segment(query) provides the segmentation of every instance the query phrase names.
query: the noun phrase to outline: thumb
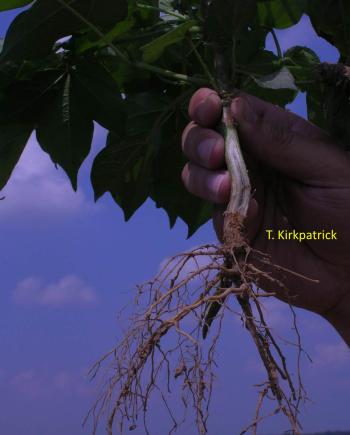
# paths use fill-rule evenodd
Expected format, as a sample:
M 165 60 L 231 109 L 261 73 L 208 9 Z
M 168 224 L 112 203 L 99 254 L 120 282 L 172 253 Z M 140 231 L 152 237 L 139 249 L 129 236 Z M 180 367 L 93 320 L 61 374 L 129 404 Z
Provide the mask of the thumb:
M 328 135 L 322 130 L 298 116 L 279 107 L 243 93 L 232 101 L 231 109 L 234 117 L 238 124 L 238 130 L 243 149 L 249 152 L 254 158 L 287 176 L 305 183 L 315 185 L 322 185 L 326 182 L 335 185 L 339 181 L 343 183 L 344 179 L 348 179 L 349 158 L 345 152 L 332 144 Z

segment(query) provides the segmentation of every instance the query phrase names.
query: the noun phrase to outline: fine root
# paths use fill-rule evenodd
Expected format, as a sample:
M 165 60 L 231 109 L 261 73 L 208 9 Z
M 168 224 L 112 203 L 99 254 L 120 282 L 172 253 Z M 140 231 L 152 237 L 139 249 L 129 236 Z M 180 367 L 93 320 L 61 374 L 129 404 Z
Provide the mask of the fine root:
M 266 370 L 267 379 L 260 387 L 259 398 L 253 422 L 242 433 L 257 433 L 257 428 L 262 419 L 261 413 L 265 397 L 276 400 L 276 407 L 272 414 L 282 413 L 288 420 L 292 433 L 299 434 L 301 429 L 298 419 L 300 405 L 306 398 L 300 375 L 300 357 L 302 349 L 294 311 L 293 324 L 297 338 L 295 345 L 298 350 L 297 376 L 295 382 L 288 369 L 286 359 L 265 319 L 262 307 L 262 298 L 273 296 L 273 292 L 263 292 L 257 287 L 261 278 L 275 284 L 284 285 L 273 277 L 271 273 L 258 268 L 257 263 L 268 264 L 270 269 L 274 266 L 267 255 L 252 249 L 242 240 L 235 240 L 235 246 L 225 244 L 221 246 L 206 245 L 169 259 L 154 280 L 138 287 L 136 302 L 137 312 L 131 316 L 128 327 L 121 342 L 98 361 L 90 371 L 90 375 L 93 379 L 104 365 L 107 370 L 101 388 L 101 393 L 88 415 L 93 421 L 93 434 L 102 416 L 107 422 L 107 434 L 122 434 L 137 427 L 141 423 L 146 434 L 151 434 L 146 419 L 152 397 L 158 394 L 164 404 L 172 423 L 168 434 L 174 433 L 187 417 L 187 411 L 193 411 L 194 421 L 200 435 L 207 433 L 210 401 L 212 396 L 216 365 L 215 357 L 223 320 L 226 314 L 238 314 L 253 340 Z M 179 416 L 178 405 L 174 409 L 170 394 L 176 386 L 180 386 L 180 397 L 184 413 Z M 258 261 L 251 262 L 251 253 Z M 235 300 L 239 304 L 234 308 Z M 239 306 L 242 312 L 237 313 Z

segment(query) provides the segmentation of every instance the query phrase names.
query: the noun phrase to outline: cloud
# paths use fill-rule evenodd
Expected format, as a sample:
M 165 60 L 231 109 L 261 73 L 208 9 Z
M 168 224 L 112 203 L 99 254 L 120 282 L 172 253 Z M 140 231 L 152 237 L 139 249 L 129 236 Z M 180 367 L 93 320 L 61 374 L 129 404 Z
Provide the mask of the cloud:
M 339 342 L 335 343 L 320 344 L 315 346 L 315 353 L 312 357 L 314 362 L 314 365 L 320 367 L 331 368 L 350 367 L 350 351 L 347 345 L 343 342 Z
M 80 396 L 87 396 L 93 393 L 93 389 L 88 382 L 86 374 L 86 370 L 82 370 L 78 373 L 74 373 L 62 370 L 54 374 L 51 382 L 53 389 L 65 393 L 76 394 Z
M 56 169 L 48 155 L 41 150 L 33 134 L 30 138 L 28 143 L 8 183 L 2 191 L 0 196 L 5 196 L 5 200 L 0 203 L 0 220 L 5 219 L 12 218 L 17 216 L 22 219 L 24 214 L 26 218 L 33 216 L 37 217 L 50 215 L 52 217 L 61 217 L 65 215 L 70 216 L 90 207 L 83 192 L 80 190 L 74 192 L 67 177 L 62 169 Z
M 94 290 L 78 277 L 74 275 L 67 275 L 56 282 L 51 284 L 45 285 L 37 277 L 29 277 L 18 283 L 18 284 L 13 293 L 13 300 L 18 305 L 34 305 L 54 307 L 60 307 L 73 305 L 76 306 L 89 305 L 95 303 L 97 298 Z
M 45 392 L 46 388 L 42 378 L 36 375 L 33 370 L 29 370 L 21 372 L 13 376 L 10 381 L 10 385 L 16 390 L 22 394 L 24 394 L 32 398 L 36 398 L 42 396 Z
M 17 373 L 7 380 L 8 385 L 13 389 L 21 394 L 24 398 L 37 399 L 54 395 L 64 395 L 89 396 L 93 394 L 93 389 L 90 387 L 83 370 L 77 373 L 63 370 L 52 374 L 43 373 L 33 369 L 29 369 Z

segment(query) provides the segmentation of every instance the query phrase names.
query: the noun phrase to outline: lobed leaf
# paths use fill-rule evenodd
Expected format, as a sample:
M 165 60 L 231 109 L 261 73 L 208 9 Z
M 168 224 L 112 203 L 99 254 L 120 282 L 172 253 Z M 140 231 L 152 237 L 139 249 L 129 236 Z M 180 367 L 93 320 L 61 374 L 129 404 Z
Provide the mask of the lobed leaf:
M 23 7 L 32 3 L 33 3 L 33 0 L 2 0 L 2 2 L 0 4 L 0 12 L 3 11 L 14 9 L 18 8 Z
M 322 4 L 321 8 L 319 0 L 308 0 L 307 14 L 309 14 L 312 24 L 319 36 L 324 38 L 333 45 L 335 45 L 348 63 L 350 60 L 350 4 L 348 0 L 322 0 Z
M 188 226 L 188 238 L 192 235 L 205 223 L 212 217 L 212 204 L 206 201 L 200 199 L 190 194 L 185 188 L 182 182 L 181 175 L 186 160 L 181 150 L 181 136 L 182 132 L 189 120 L 179 106 L 187 107 L 188 103 L 188 92 L 176 108 L 172 115 L 163 126 L 163 135 L 159 150 L 153 162 L 153 180 L 151 198 L 155 201 L 157 208 L 162 208 L 168 213 L 171 228 L 175 223 L 177 218 L 181 218 Z
M 242 82 L 241 89 L 258 97 L 283 107 L 294 100 L 298 92 L 298 90 L 293 77 L 289 70 L 285 67 L 280 59 L 270 51 L 264 50 L 258 52 L 248 65 L 243 66 L 249 73 L 246 79 Z
M 93 119 L 105 128 L 115 133 L 120 134 L 124 131 L 126 118 L 125 105 L 118 87 L 112 77 L 102 65 L 97 61 L 93 59 L 87 60 L 85 59 L 80 61 L 76 64 L 72 73 L 73 84 L 81 109 L 89 119 Z
M 261 87 L 263 88 L 276 90 L 285 89 L 289 89 L 295 91 L 299 90 L 298 89 L 295 83 L 293 76 L 290 72 L 288 68 L 284 67 L 282 69 L 269 75 L 257 78 L 258 77 L 254 77 L 255 82 Z
M 256 0 L 212 0 L 207 9 L 207 15 L 205 21 L 205 31 L 207 39 L 226 45 L 228 41 L 232 42 L 232 37 L 238 35 L 248 26 L 254 24 L 256 12 Z
M 185 160 L 180 147 L 180 136 L 187 119 L 182 113 L 179 106 L 167 97 L 149 92 L 132 95 L 127 99 L 128 109 L 128 118 L 125 131 L 123 135 L 110 134 L 105 148 L 99 153 L 94 162 L 91 174 L 91 178 L 96 200 L 106 192 L 110 192 L 113 198 L 124 211 L 125 219 L 129 219 L 149 196 L 153 199 L 158 207 L 164 208 L 168 215 L 171 227 L 179 216 L 187 223 L 190 236 L 204 223 L 211 217 L 211 205 L 189 194 L 185 189 L 181 180 L 181 173 Z M 183 100 L 180 95 L 179 101 Z M 186 93 L 183 98 L 188 97 Z
M 320 64 L 320 60 L 316 53 L 312 50 L 307 47 L 296 46 L 289 49 L 284 53 L 284 57 L 283 62 L 288 68 L 293 75 L 299 88 L 303 91 L 307 90 L 309 86 L 316 82 L 316 78 L 317 72 L 317 68 Z
M 129 220 L 136 210 L 142 205 L 149 195 L 150 183 L 150 169 L 149 162 L 147 158 L 147 150 L 148 146 L 142 138 L 138 137 L 122 139 L 110 133 L 107 146 L 98 154 L 94 161 L 91 174 L 91 180 L 95 194 L 95 200 L 98 200 L 105 192 L 110 192 L 113 198 L 124 212 L 125 220 Z
M 171 45 L 175 44 L 183 40 L 191 27 L 196 23 L 192 20 L 189 20 L 177 26 L 173 29 L 167 33 L 155 39 L 148 44 L 141 47 L 143 54 L 143 59 L 145 62 L 152 63 L 159 59 L 162 55 L 165 49 Z
M 287 28 L 295 24 L 299 21 L 306 10 L 306 0 L 258 0 L 258 11 L 259 23 L 261 26 L 265 26 L 270 29 L 274 28 L 283 29 Z
M 33 125 L 29 124 L 10 123 L 6 124 L 0 124 L 0 191 L 6 185 L 24 149 L 33 129 Z
M 72 185 L 75 190 L 77 189 L 77 176 L 79 168 L 89 153 L 91 145 L 93 133 L 93 122 L 85 113 L 81 106 L 81 102 L 77 94 L 71 74 L 67 74 L 60 84 L 60 88 L 56 96 L 48 107 L 45 114 L 40 121 L 36 131 L 38 141 L 43 150 L 49 154 L 53 162 L 61 166 L 65 171 L 69 177 Z
M 25 123 L 36 124 L 46 109 L 46 105 L 50 103 L 51 99 L 55 94 L 57 88 L 64 74 L 63 67 L 61 64 L 54 64 L 50 67 L 47 61 L 45 68 L 40 64 L 23 62 L 19 71 L 17 65 L 0 68 L 0 87 L 1 91 L 0 108 L 0 118 L 2 123 Z
M 37 0 L 29 10 L 23 12 L 16 17 L 12 23 L 6 35 L 3 49 L 0 56 L 0 61 L 4 62 L 9 60 L 13 61 L 27 59 L 36 59 L 48 55 L 57 40 L 86 28 L 85 24 L 56 0 Z M 110 29 L 119 21 L 123 20 L 127 14 L 127 0 L 100 0 L 97 2 L 94 0 L 65 0 L 72 7 L 95 25 L 106 29 Z
M 133 37 L 137 40 L 141 33 L 141 29 L 146 31 L 147 27 L 152 27 L 159 19 L 159 15 L 157 11 L 144 9 L 138 7 L 138 0 L 131 0 L 127 2 L 128 6 L 128 11 L 127 15 L 123 20 L 116 23 L 109 31 L 105 32 L 105 36 L 102 40 L 94 31 L 89 31 L 86 33 L 75 38 L 75 48 L 77 53 L 81 54 L 90 49 L 106 47 L 106 41 L 111 42 L 120 43 L 122 38 L 128 39 L 128 35 Z M 152 6 L 158 6 L 158 0 L 149 0 L 148 2 Z M 132 35 L 131 34 L 134 29 L 136 34 Z
M 321 83 L 319 89 L 323 90 L 316 95 L 320 101 L 320 106 L 323 110 L 323 115 L 326 121 L 327 129 L 340 146 L 348 151 L 350 150 L 350 106 L 349 102 L 350 96 L 350 68 L 341 64 L 333 64 L 322 63 L 319 68 L 319 75 Z
M 96 200 L 100 198 L 105 192 L 110 192 L 113 198 L 124 211 L 125 219 L 128 220 L 147 198 L 150 194 L 152 162 L 159 145 L 161 123 L 160 118 L 169 105 L 169 100 L 157 94 L 147 92 L 129 96 L 126 101 L 128 114 L 124 129 L 119 135 L 110 133 L 107 141 L 107 145 L 96 157 L 92 167 L 91 178 Z
M 314 51 L 307 47 L 296 46 L 287 50 L 284 54 L 283 63 L 289 68 L 295 79 L 297 85 L 301 91 L 306 92 L 306 97 L 308 116 L 309 120 L 323 129 L 328 130 L 328 125 L 323 108 L 324 100 L 322 87 L 319 81 L 319 76 L 318 72 L 320 64 L 320 59 Z

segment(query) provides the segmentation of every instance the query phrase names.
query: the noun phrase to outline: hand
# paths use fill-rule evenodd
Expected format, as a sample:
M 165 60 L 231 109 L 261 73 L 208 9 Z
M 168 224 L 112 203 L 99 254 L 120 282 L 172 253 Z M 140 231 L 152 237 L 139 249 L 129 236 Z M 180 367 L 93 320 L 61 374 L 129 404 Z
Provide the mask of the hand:
M 333 144 L 328 134 L 312 124 L 292 113 L 254 97 L 243 94 L 233 100 L 231 107 L 234 119 L 238 122 L 238 130 L 253 189 L 252 197 L 245 225 L 251 246 L 270 255 L 272 262 L 308 277 L 320 280 L 317 284 L 300 278 L 291 274 L 273 271 L 275 277 L 282 280 L 289 290 L 288 299 L 292 304 L 318 313 L 330 321 L 350 346 L 350 155 Z M 220 239 L 222 235 L 223 211 L 230 195 L 230 178 L 224 164 L 224 140 L 214 129 L 221 116 L 221 100 L 215 92 L 209 89 L 201 89 L 194 94 L 190 103 L 189 112 L 192 121 L 185 129 L 182 142 L 183 150 L 190 161 L 184 168 L 182 176 L 186 188 L 193 194 L 217 204 L 218 209 L 214 216 L 214 226 Z M 301 242 L 294 240 L 277 240 L 277 231 L 283 229 L 307 232 L 311 231 L 334 230 L 337 234 L 337 240 L 309 240 Z M 265 279 L 259 285 L 265 290 L 276 291 L 279 298 L 286 300 L 286 293 Z M 275 240 L 269 240 L 266 230 L 274 230 Z M 253 255 L 251 262 L 256 261 Z M 256 264 L 261 270 L 261 264 Z

